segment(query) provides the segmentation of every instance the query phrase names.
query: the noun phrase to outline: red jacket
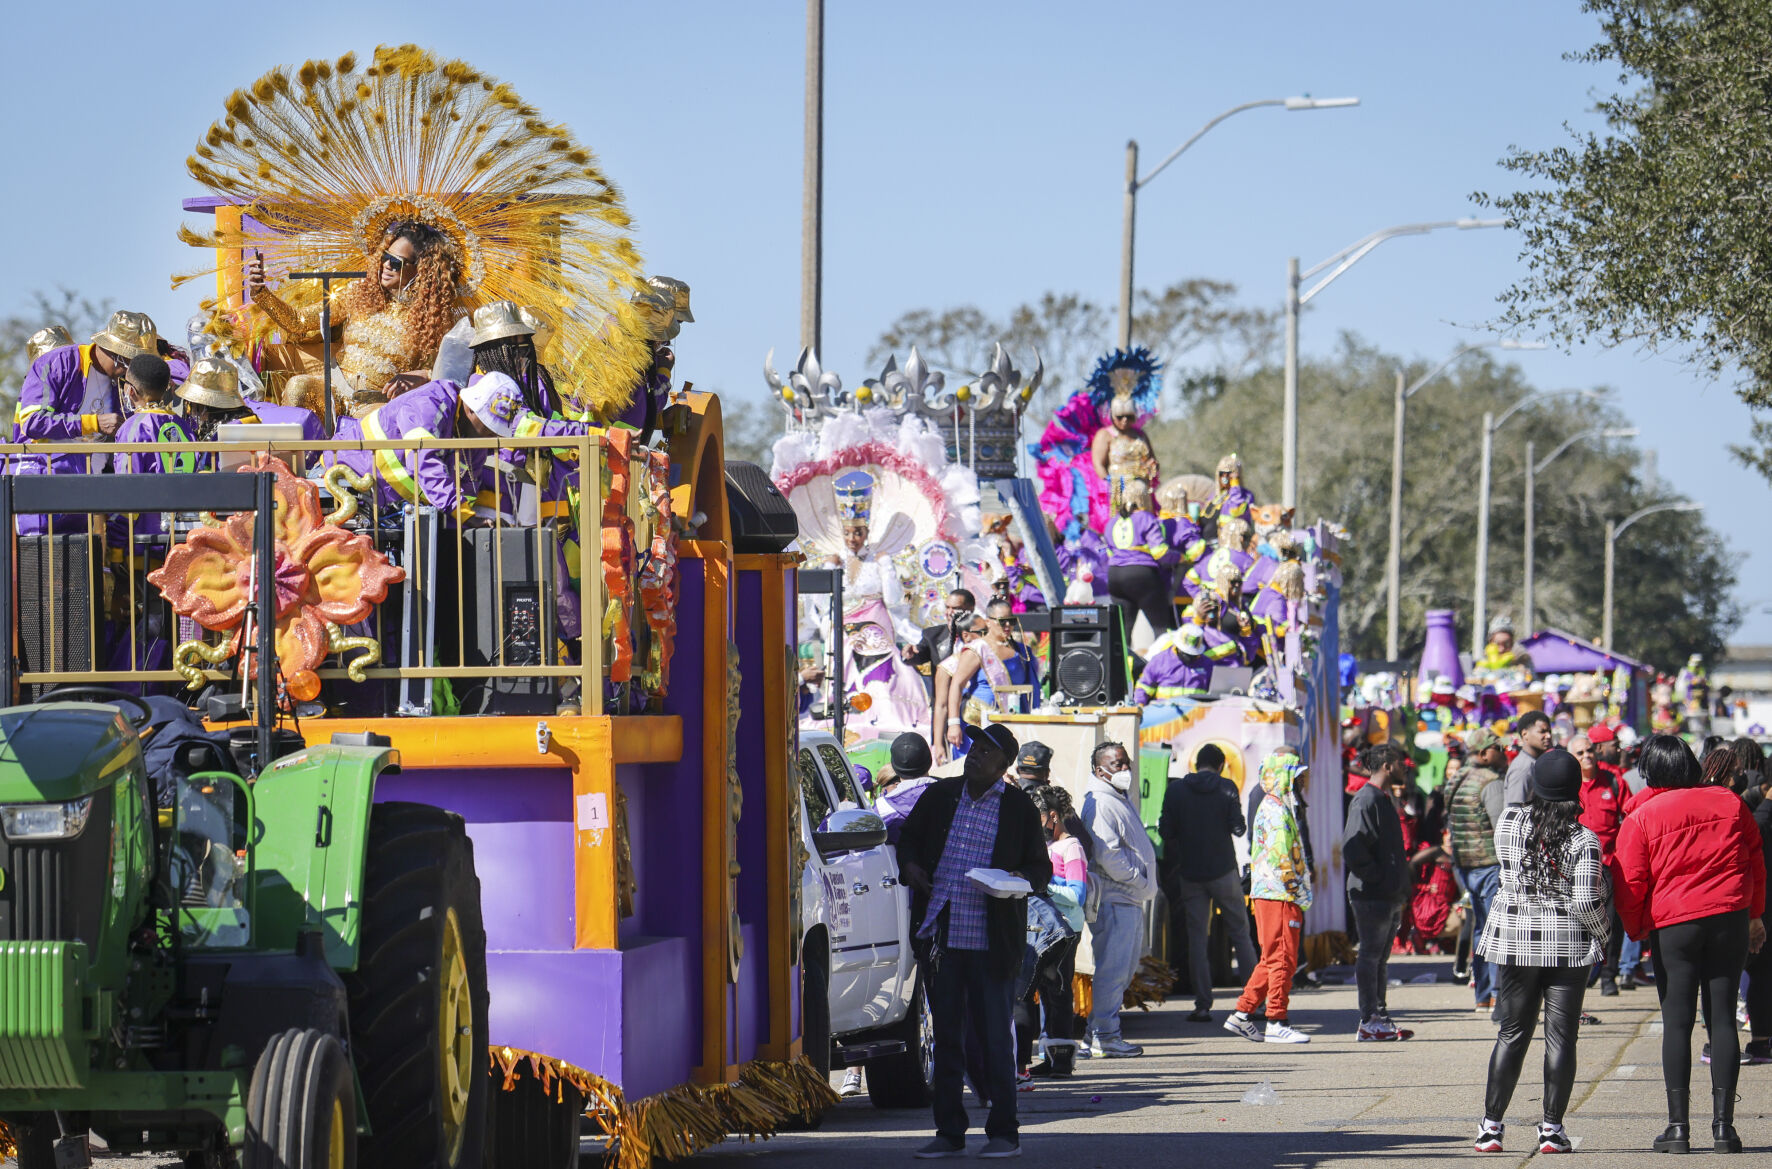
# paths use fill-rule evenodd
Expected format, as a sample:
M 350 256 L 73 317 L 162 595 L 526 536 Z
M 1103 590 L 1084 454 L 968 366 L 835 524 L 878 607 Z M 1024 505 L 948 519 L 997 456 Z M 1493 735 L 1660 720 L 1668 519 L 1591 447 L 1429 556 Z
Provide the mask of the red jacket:
M 1629 936 L 1642 940 L 1653 929 L 1743 909 L 1756 917 L 1764 915 L 1767 874 L 1757 828 L 1744 802 L 1724 786 L 1665 790 L 1634 808 L 1619 831 L 1611 866 L 1617 910 Z
M 1583 780 L 1580 791 L 1581 813 L 1579 817 L 1580 822 L 1594 832 L 1601 844 L 1603 861 L 1610 861 L 1624 816 L 1624 803 L 1630 792 L 1615 774 L 1602 771 L 1592 780 Z

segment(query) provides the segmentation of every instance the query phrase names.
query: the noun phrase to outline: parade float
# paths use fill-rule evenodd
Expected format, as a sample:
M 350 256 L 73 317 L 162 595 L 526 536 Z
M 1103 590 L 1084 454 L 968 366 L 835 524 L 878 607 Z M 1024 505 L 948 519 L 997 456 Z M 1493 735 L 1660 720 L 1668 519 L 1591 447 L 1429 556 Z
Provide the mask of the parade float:
M 306 403 L 338 427 L 333 440 L 222 428 L 210 441 L 115 443 L 105 453 L 200 459 L 220 474 L 93 475 L 91 443 L 36 439 L 4 448 L 11 462 L 0 519 L 42 513 L 42 530 L 17 537 L 2 601 L 17 638 L 0 680 L 30 725 L 91 725 L 134 776 L 140 734 L 100 707 L 58 701 L 58 686 L 192 701 L 239 791 L 239 862 L 252 874 L 244 904 L 204 905 L 143 891 L 141 927 L 107 933 L 101 981 L 83 981 L 75 957 L 87 877 L 44 885 L 35 868 L 3 865 L 0 964 L 31 963 L 45 1011 L 0 1028 L 0 1145 L 17 1136 L 25 1169 L 73 1163 L 87 1123 L 115 1150 L 185 1151 L 188 1165 L 223 1165 L 250 1141 L 287 1139 L 276 1163 L 344 1165 L 355 1141 L 366 1165 L 576 1165 L 581 1124 L 627 1169 L 680 1158 L 723 1138 L 815 1119 L 836 1097 L 800 1053 L 798 888 L 808 840 L 793 791 L 797 555 L 734 524 L 717 397 L 673 388 L 669 340 L 688 315 L 686 285 L 642 277 L 619 197 L 587 149 L 497 79 L 406 45 L 273 71 L 231 96 L 189 163 L 206 192 L 184 208 L 210 221 L 182 235 L 212 258 L 192 345 L 226 367 L 217 400 L 244 389 L 246 422 L 272 423 L 279 405 Z M 415 808 L 464 840 L 453 861 L 478 888 L 407 987 L 361 1004 L 364 888 L 389 861 L 361 835 L 392 807 Z M 521 399 L 435 380 L 395 397 L 408 370 L 425 295 L 472 319 L 476 343 L 501 310 L 552 377 L 528 376 Z M 218 968 L 304 962 L 308 984 L 349 990 L 351 1011 L 323 1018 L 299 1057 L 250 1028 L 223 1044 L 214 1020 L 272 1013 L 266 988 L 193 980 L 198 957 Z M 343 1082 L 321 1149 L 264 1130 L 272 1057 Z M 413 223 L 421 226 L 414 296 L 381 296 L 360 278 Z M 434 1022 L 426 1042 L 395 1052 L 374 1043 L 376 1012 L 411 1008 Z M 221 479 L 263 486 L 250 504 L 225 489 L 205 503 L 174 485 Z M 442 401 L 431 425 L 388 426 L 397 406 Z M 274 853 L 268 813 L 282 803 L 300 830 Z M 4 774 L 7 800 L 65 798 L 33 772 L 29 798 Z M 226 911 L 224 925 L 193 942 L 179 922 Z M 405 1122 L 405 1106 L 444 1123 L 435 1140 Z M 150 789 L 163 828 L 183 814 Z M 399 853 L 420 874 L 447 857 Z M 107 479 L 137 495 L 93 502 Z M 144 859 L 141 890 L 166 885 Z

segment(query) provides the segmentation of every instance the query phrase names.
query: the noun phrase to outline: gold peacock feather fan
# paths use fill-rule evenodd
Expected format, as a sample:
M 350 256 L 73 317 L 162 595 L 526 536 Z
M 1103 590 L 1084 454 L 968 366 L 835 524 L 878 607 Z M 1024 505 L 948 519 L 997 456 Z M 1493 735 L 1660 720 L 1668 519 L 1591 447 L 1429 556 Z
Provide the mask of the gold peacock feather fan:
M 452 242 L 463 279 L 458 291 L 463 309 L 502 298 L 533 307 L 557 323 L 544 356 L 559 388 L 581 408 L 607 419 L 626 408 L 652 353 L 631 296 L 646 287 L 619 191 L 566 127 L 548 122 L 508 86 L 460 61 L 441 61 L 418 46 L 377 47 L 371 64 L 359 70 L 356 54 L 272 70 L 226 99 L 226 117 L 212 125 L 186 165 L 202 185 L 242 207 L 241 227 L 179 233 L 184 241 L 203 248 L 261 250 L 270 282 L 298 270 L 374 270 L 371 261 L 389 225 L 417 219 L 442 231 Z M 255 308 L 205 303 L 216 316 L 210 331 L 234 341 L 266 338 L 276 327 Z M 205 272 L 175 276 L 174 287 Z M 306 281 L 284 286 L 292 294 Z

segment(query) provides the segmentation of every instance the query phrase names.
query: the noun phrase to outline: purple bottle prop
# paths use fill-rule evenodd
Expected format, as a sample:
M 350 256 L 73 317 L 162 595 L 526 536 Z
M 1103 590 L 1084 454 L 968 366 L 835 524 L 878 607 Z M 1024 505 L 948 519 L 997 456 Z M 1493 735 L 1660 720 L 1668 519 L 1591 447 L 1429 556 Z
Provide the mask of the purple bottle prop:
M 1439 676 L 1450 678 L 1454 687 L 1462 685 L 1464 678 L 1458 655 L 1454 610 L 1428 610 L 1426 614 L 1426 632 L 1420 665 L 1420 675 L 1424 678 Z

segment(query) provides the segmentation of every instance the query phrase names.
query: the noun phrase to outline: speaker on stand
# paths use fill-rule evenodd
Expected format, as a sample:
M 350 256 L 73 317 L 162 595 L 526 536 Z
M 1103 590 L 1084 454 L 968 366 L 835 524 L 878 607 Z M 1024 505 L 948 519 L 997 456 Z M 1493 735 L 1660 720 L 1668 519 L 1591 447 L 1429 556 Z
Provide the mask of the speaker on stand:
M 729 460 L 725 465 L 729 515 L 734 551 L 738 553 L 777 553 L 785 550 L 799 535 L 797 517 L 792 506 L 761 467 L 748 462 Z
M 1122 635 L 1115 606 L 1107 602 L 1094 604 L 1057 606 L 1050 611 L 1051 680 L 1054 697 L 1061 705 L 1117 705 L 1126 699 L 1129 687 L 1126 675 Z

